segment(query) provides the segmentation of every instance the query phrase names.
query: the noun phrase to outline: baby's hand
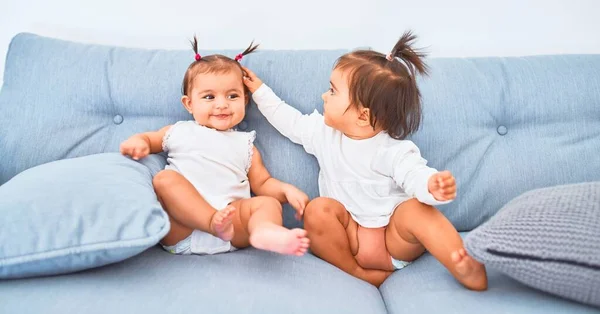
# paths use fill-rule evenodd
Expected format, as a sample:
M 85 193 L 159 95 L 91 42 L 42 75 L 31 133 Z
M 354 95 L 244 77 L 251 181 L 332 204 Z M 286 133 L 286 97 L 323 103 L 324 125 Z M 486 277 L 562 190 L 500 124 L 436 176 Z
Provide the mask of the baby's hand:
M 456 196 L 456 186 L 455 179 L 452 174 L 448 171 L 443 171 L 435 174 L 430 177 L 428 184 L 428 188 L 430 193 L 434 196 L 436 200 L 440 201 L 444 201 L 453 200 Z
M 304 210 L 309 201 L 309 197 L 303 192 L 294 186 L 290 184 L 284 184 L 282 188 L 284 194 L 289 204 L 297 211 L 295 216 L 298 221 L 303 217 Z
M 243 81 L 246 86 L 247 86 L 251 93 L 254 93 L 263 83 L 252 71 L 245 67 L 242 67 L 244 72 Z
M 120 150 L 121 154 L 132 157 L 135 161 L 143 158 L 150 154 L 150 147 L 148 142 L 139 136 L 133 136 L 121 143 Z

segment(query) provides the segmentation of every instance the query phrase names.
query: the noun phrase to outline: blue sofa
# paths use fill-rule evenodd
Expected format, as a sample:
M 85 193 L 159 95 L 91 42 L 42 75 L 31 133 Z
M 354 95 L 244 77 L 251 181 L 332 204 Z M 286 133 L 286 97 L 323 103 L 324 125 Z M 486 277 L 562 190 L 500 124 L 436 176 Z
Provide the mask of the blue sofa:
M 27 259 L 28 253 L 10 260 L 14 246 L 43 251 L 40 242 L 20 240 L 46 227 L 43 220 L 16 237 L 0 234 L 0 274 L 0 313 L 426 313 L 599 313 L 598 309 L 553 296 L 522 284 L 489 267 L 489 290 L 481 292 L 466 291 L 429 253 L 391 276 L 379 289 L 347 274 L 312 255 L 289 257 L 251 249 L 211 256 L 173 256 L 155 245 L 168 228 L 168 221 L 151 198 L 151 177 L 165 165 L 164 155 L 153 155 L 140 165 L 116 154 L 120 142 L 136 132 L 152 130 L 188 117 L 180 102 L 180 86 L 184 71 L 193 58 L 192 50 L 147 50 L 76 43 L 24 33 L 14 37 L 10 45 L 0 99 L 0 211 L 20 211 L 7 222 L 0 222 L 0 230 L 34 218 L 41 205 L 31 205 L 38 192 L 50 191 L 47 201 L 59 193 L 60 210 L 68 206 L 56 233 L 78 226 L 77 231 L 64 236 L 73 243 L 58 259 Z M 599 138 L 600 120 L 600 55 L 556 55 L 502 58 L 450 58 L 428 59 L 432 75 L 419 80 L 423 97 L 424 117 L 421 129 L 412 137 L 432 167 L 454 171 L 459 187 L 457 200 L 440 208 L 464 236 L 490 218 L 507 202 L 530 189 L 561 184 L 600 180 Z M 346 50 L 310 51 L 262 51 L 244 58 L 243 64 L 256 72 L 282 98 L 305 113 L 323 109 L 320 95 L 326 88 L 333 63 Z M 126 229 L 144 233 L 145 243 L 127 246 L 127 251 L 105 246 L 91 257 L 76 247 L 93 223 L 68 220 L 78 211 L 86 211 L 86 199 L 98 207 L 121 191 L 132 196 L 117 203 L 129 209 L 144 203 L 156 209 L 142 215 L 139 230 Z M 316 198 L 318 165 L 312 157 L 277 133 L 252 105 L 239 129 L 257 131 L 257 144 L 272 175 L 297 186 Z M 101 166 L 75 162 L 84 158 L 107 159 L 144 173 L 135 193 L 123 188 L 106 193 L 112 182 Z M 35 172 L 35 168 L 62 161 L 61 171 L 96 169 L 81 185 L 91 184 L 83 201 L 69 202 L 79 194 L 63 190 L 60 172 L 53 180 Z M 284 206 L 284 224 L 289 227 L 301 226 L 290 207 Z M 46 184 L 12 203 L 10 199 L 40 181 Z M 221 53 L 232 56 L 238 51 L 210 51 L 200 48 L 202 54 Z M 116 225 L 122 223 L 117 214 L 102 219 Z M 43 238 L 45 246 L 59 242 L 51 234 Z M 135 213 L 145 213 L 145 207 Z

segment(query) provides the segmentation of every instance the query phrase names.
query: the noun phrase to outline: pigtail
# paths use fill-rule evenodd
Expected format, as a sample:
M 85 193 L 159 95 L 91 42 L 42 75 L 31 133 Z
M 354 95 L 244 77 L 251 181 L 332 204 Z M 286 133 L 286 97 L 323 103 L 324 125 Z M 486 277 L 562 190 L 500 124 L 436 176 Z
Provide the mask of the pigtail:
M 235 56 L 234 60 L 239 62 L 244 56 L 254 52 L 259 46 L 259 44 L 255 45 L 253 45 L 253 40 L 248 47 L 241 53 Z
M 198 43 L 196 35 L 194 35 L 193 38 L 193 40 L 190 40 L 190 43 L 194 52 L 194 53 L 198 53 Z
M 259 44 L 255 45 L 253 45 L 253 40 L 248 47 L 242 53 L 243 57 L 244 56 L 248 54 L 253 53 L 259 46 Z
M 423 75 L 427 75 L 429 70 L 427 66 L 422 59 L 426 57 L 426 54 L 418 49 L 413 48 L 412 45 L 416 37 L 411 31 L 406 31 L 401 37 L 395 45 L 392 50 L 388 59 L 398 58 L 404 62 L 408 68 L 410 75 L 414 77 L 416 73 Z
M 196 35 L 194 35 L 193 38 L 193 40 L 190 40 L 191 45 L 193 50 L 195 54 L 195 60 L 198 61 L 202 58 L 198 52 L 198 41 Z

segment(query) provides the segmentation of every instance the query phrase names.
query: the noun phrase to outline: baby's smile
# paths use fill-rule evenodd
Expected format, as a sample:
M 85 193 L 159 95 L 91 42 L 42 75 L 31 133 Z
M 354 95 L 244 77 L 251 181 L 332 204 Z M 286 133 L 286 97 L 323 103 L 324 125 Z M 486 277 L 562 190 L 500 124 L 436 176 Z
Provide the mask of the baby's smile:
M 224 120 L 229 118 L 233 114 L 217 114 L 215 115 L 211 115 L 214 117 L 220 120 Z

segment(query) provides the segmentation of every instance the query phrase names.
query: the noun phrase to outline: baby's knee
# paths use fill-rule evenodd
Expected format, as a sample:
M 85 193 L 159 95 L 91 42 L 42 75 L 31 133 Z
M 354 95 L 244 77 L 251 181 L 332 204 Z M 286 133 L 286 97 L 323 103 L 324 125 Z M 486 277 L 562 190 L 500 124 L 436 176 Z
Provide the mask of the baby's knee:
M 280 202 L 276 199 L 272 197 L 266 196 L 258 196 L 254 198 L 255 204 L 255 206 L 253 206 L 255 210 L 262 209 L 279 212 L 280 213 L 282 213 L 282 206 Z
M 313 226 L 321 224 L 328 220 L 326 219 L 332 216 L 336 217 L 336 205 L 335 201 L 331 199 L 323 197 L 318 197 L 309 202 L 305 209 L 304 214 L 304 224 Z
M 418 218 L 423 216 L 428 217 L 439 212 L 436 208 L 430 205 L 422 203 L 415 198 L 413 198 L 402 203 L 396 207 L 391 218 L 392 221 L 413 221 Z
M 160 190 L 172 185 L 173 184 L 175 179 L 174 176 L 178 174 L 171 170 L 162 170 L 153 177 L 152 182 L 153 186 L 155 190 Z

